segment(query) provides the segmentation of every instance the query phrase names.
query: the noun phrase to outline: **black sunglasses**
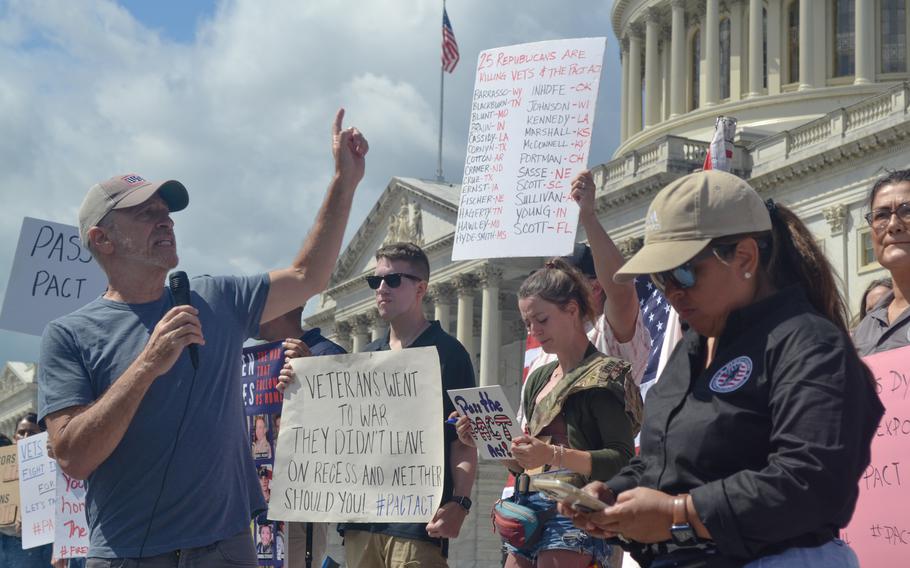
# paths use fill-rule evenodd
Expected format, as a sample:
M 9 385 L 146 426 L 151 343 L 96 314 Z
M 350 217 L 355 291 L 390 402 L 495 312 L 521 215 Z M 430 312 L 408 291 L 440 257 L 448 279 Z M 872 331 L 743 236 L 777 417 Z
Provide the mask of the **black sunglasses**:
M 382 276 L 372 275 L 365 278 L 370 289 L 377 290 L 383 281 L 383 279 L 390 288 L 396 288 L 400 286 L 403 277 L 417 282 L 422 281 L 422 278 L 405 273 L 390 273 Z
M 685 263 L 671 270 L 650 274 L 652 281 L 662 293 L 665 293 L 667 285 L 671 283 L 676 287 L 680 289 L 688 289 L 693 288 L 697 282 L 695 266 L 697 263 L 712 256 L 725 263 L 724 257 L 728 257 L 731 252 L 735 249 L 738 243 L 727 243 L 725 244 L 718 244 L 709 246 Z
M 873 229 L 877 233 L 881 233 L 887 228 L 892 216 L 896 214 L 901 221 L 906 225 L 910 225 L 910 202 L 905 202 L 900 204 L 895 208 L 881 208 L 875 209 L 864 215 L 867 222 Z

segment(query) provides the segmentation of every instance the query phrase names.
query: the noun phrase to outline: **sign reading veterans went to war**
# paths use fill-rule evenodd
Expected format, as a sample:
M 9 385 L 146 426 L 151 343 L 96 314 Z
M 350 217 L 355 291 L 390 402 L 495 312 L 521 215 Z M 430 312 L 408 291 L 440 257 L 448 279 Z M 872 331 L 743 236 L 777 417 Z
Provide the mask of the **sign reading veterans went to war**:
M 459 415 L 468 417 L 471 421 L 473 437 L 479 452 L 480 457 L 488 459 L 513 459 L 510 449 L 512 440 L 521 435 L 521 430 L 515 419 L 516 415 L 500 385 L 465 389 L 455 389 L 447 391 Z
M 22 529 L 22 548 L 27 549 L 53 542 L 55 534 L 54 527 L 57 465 L 55 461 L 48 456 L 47 451 L 48 434 L 46 432 L 22 439 L 17 442 L 20 486 L 20 494 Z
M 905 565 L 910 537 L 910 509 L 907 505 L 910 500 L 910 392 L 910 347 L 902 347 L 863 358 L 876 379 L 876 389 L 885 407 L 885 412 L 872 443 L 871 462 L 862 476 L 859 484 L 860 494 L 856 509 L 849 525 L 840 534 L 854 548 L 862 566 L 894 566 Z
M 106 288 L 107 280 L 87 249 L 82 246 L 77 227 L 26 217 L 23 222 L 0 316 L 0 328 L 40 336 L 46 324 L 52 320 L 76 310 L 101 294 Z
M 55 558 L 65 558 L 84 557 L 88 554 L 89 542 L 89 533 L 85 510 L 85 502 L 86 486 L 84 480 L 78 480 L 69 476 L 57 467 L 56 487 L 54 553 Z
M 605 43 L 605 37 L 541 42 L 486 50 L 479 55 L 470 119 L 469 136 L 453 250 L 453 260 L 500 257 L 555 256 L 571 253 L 576 236 L 578 207 L 569 197 L 572 178 L 587 166 Z
M 442 498 L 444 471 L 444 423 L 439 360 L 436 347 L 425 347 L 396 351 L 373 352 L 294 359 L 291 363 L 298 379 L 286 390 L 269 505 L 269 518 L 290 521 L 336 522 L 429 522 Z

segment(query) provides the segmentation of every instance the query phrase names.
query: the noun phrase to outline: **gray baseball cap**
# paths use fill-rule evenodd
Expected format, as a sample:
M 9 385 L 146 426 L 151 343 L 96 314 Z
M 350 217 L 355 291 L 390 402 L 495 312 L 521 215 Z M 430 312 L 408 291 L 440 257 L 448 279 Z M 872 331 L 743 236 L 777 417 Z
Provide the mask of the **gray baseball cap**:
M 772 229 L 771 219 L 763 200 L 747 182 L 732 174 L 716 170 L 707 170 L 687 175 L 672 182 L 659 192 L 649 207 L 645 222 L 644 246 L 616 272 L 614 281 L 625 282 L 640 274 L 652 274 L 674 269 L 690 260 L 715 238 L 740 234 L 766 232 Z
M 91 227 L 96 226 L 111 210 L 131 207 L 143 203 L 158 192 L 164 200 L 171 212 L 179 211 L 187 207 L 189 199 L 187 190 L 183 184 L 175 180 L 151 182 L 136 174 L 126 174 L 115 176 L 105 181 L 93 185 L 88 191 L 79 210 L 79 222 L 80 234 L 83 245 L 88 246 L 87 233 Z

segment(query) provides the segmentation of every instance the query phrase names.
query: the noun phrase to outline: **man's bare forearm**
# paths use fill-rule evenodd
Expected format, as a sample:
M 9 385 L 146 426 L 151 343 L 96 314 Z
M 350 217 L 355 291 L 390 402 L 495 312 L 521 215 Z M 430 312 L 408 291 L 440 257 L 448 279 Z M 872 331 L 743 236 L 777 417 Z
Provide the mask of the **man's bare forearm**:
M 603 289 L 606 297 L 604 312 L 617 340 L 621 342 L 629 341 L 634 333 L 638 305 L 635 299 L 635 287 L 630 283 L 619 284 L 613 281 L 613 277 L 625 261 L 622 255 L 593 212 L 580 218 L 585 229 L 591 249 L 598 281 Z
M 467 446 L 457 439 L 451 443 L 450 450 L 449 463 L 452 474 L 453 484 L 453 495 L 462 496 L 469 496 L 472 491 L 477 463 L 477 452 L 475 448 Z
M 85 479 L 112 454 L 121 441 L 134 417 L 143 398 L 156 377 L 141 361 L 137 360 L 111 386 L 99 399 L 89 406 L 68 408 L 51 414 L 46 419 L 52 446 L 61 469 L 69 475 L 78 479 Z
M 302 246 L 297 253 L 290 268 L 271 273 L 272 286 L 260 321 L 269 321 L 303 304 L 311 297 L 323 291 L 327 286 L 338 257 L 349 216 L 357 183 L 348 182 L 341 176 L 336 174 L 330 183 L 325 197 L 313 225 Z

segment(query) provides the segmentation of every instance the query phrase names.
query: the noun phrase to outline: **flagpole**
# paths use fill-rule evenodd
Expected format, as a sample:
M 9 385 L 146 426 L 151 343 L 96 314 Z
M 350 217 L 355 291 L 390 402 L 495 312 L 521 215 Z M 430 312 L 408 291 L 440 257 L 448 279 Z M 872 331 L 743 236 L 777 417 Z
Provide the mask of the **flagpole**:
M 443 132 L 443 119 L 444 97 L 444 70 L 441 60 L 440 63 L 440 82 L 439 125 L 438 158 L 436 176 L 437 181 L 444 182 L 444 178 L 442 166 L 442 154 Z M 443 1 L 444 14 L 445 12 L 445 0 Z

